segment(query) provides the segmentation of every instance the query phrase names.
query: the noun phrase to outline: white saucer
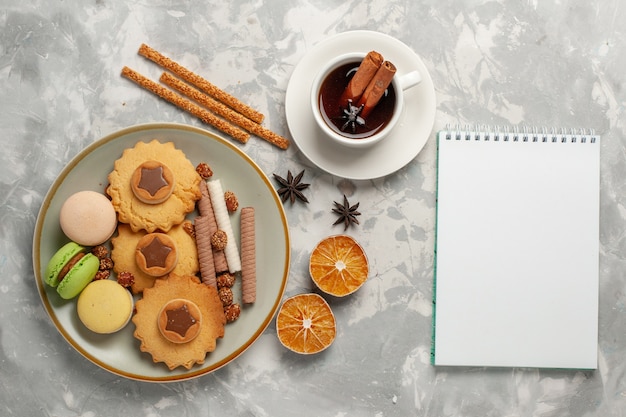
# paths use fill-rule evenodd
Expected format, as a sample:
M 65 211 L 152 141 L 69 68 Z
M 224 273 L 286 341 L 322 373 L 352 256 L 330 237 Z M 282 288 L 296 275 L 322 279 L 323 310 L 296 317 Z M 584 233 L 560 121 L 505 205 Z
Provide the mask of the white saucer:
M 304 155 L 315 165 L 331 174 L 350 179 L 360 180 L 378 178 L 392 173 L 403 167 L 418 155 L 430 136 L 434 123 L 436 107 L 436 98 L 432 80 L 423 62 L 409 47 L 397 39 L 381 33 L 370 31 L 351 31 L 338 34 L 316 44 L 302 59 L 293 71 L 286 91 L 286 118 L 293 140 Z M 421 73 L 422 82 L 417 86 L 405 91 L 405 106 L 400 121 L 392 133 L 382 141 L 368 149 L 353 149 L 336 144 L 327 139 L 314 121 L 310 105 L 310 92 L 311 84 L 318 70 L 330 59 L 338 55 L 350 52 L 368 52 L 375 49 L 388 60 L 394 63 L 400 75 L 416 69 Z

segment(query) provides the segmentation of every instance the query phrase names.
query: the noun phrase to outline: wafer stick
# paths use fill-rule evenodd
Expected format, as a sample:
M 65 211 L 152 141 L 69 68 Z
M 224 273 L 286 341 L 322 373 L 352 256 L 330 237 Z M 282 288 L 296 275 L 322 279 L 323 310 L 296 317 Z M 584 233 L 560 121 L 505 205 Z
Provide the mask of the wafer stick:
M 264 118 L 263 114 L 243 103 L 236 98 L 220 89 L 202 77 L 188 70 L 179 64 L 163 55 L 154 49 L 143 43 L 138 50 L 139 55 L 143 56 L 175 74 L 184 80 L 194 85 L 203 91 L 237 111 L 252 120 L 258 123 L 262 122 Z
M 241 209 L 240 218 L 241 248 L 241 258 L 242 268 L 241 272 L 242 282 L 242 301 L 247 304 L 255 302 L 256 296 L 256 259 L 255 224 L 255 211 L 253 207 L 245 207 Z
M 218 230 L 218 226 L 215 215 L 213 206 L 209 192 L 208 186 L 206 181 L 202 181 L 200 184 L 201 193 L 201 197 L 198 204 L 198 208 L 202 217 L 206 217 L 209 228 L 209 242 L 212 235 Z M 222 250 L 217 250 L 211 247 L 215 271 L 219 274 L 229 270 L 225 252 Z
M 286 149 L 289 145 L 289 141 L 285 138 L 275 133 L 237 112 L 206 94 L 180 80 L 171 74 L 165 72 L 160 76 L 160 81 L 166 85 L 178 91 L 222 117 L 231 122 L 243 128 L 249 132 L 261 138 L 282 149 Z
M 208 187 L 205 180 L 200 182 L 201 198 L 197 201 L 197 206 L 200 216 L 214 216 L 213 209 L 209 194 Z
M 125 66 L 122 70 L 122 75 L 140 86 L 193 115 L 197 117 L 205 123 L 211 125 L 232 137 L 242 143 L 246 143 L 251 135 L 226 121 L 217 117 L 214 114 L 170 90 L 147 78 L 133 70 Z
M 225 232 L 227 236 L 227 243 L 224 251 L 228 264 L 229 272 L 233 273 L 241 271 L 241 260 L 239 256 L 239 252 L 236 240 L 233 232 L 231 223 L 224 199 L 224 195 L 221 184 L 220 179 L 216 179 L 207 182 L 209 193 L 213 207 L 218 228 Z
M 214 262 L 213 252 L 210 240 L 210 229 L 209 218 L 206 216 L 197 216 L 194 220 L 196 235 L 196 242 L 201 278 L 202 282 L 208 285 L 216 287 L 216 272 Z

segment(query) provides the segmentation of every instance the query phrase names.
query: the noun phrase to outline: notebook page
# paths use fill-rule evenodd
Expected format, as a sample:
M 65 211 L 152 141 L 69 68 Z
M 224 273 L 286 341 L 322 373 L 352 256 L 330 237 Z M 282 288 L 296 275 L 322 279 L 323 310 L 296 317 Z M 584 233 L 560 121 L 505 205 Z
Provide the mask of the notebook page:
M 599 141 L 582 143 L 466 140 L 447 140 L 439 134 L 436 270 L 435 274 L 434 365 L 554 367 L 561 368 L 596 368 L 597 352 L 599 217 Z

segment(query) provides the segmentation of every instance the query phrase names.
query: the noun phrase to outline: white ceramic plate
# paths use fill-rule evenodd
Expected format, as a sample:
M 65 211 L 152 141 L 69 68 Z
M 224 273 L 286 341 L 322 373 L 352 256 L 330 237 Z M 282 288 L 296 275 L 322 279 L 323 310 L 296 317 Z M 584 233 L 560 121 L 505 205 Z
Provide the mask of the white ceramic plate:
M 296 66 L 290 79 L 286 94 L 286 117 L 293 140 L 301 151 L 313 164 L 334 175 L 357 180 L 379 178 L 397 171 L 417 156 L 429 138 L 434 123 L 436 107 L 436 98 L 432 80 L 423 62 L 409 47 L 397 39 L 381 33 L 369 31 L 351 31 L 335 35 L 315 45 Z M 315 123 L 310 105 L 310 91 L 312 82 L 316 74 L 328 60 L 342 54 L 352 52 L 368 52 L 375 49 L 388 60 L 394 62 L 400 76 L 416 69 L 421 73 L 422 82 L 417 86 L 405 91 L 405 106 L 399 123 L 392 133 L 382 141 L 367 149 L 357 149 L 344 147 L 329 140 Z
M 33 245 L 33 259 L 36 282 L 44 307 L 58 330 L 71 346 L 95 364 L 113 373 L 132 379 L 157 382 L 179 381 L 196 377 L 213 371 L 230 362 L 252 345 L 270 323 L 282 299 L 289 271 L 290 251 L 288 226 L 282 204 L 271 182 L 251 159 L 224 139 L 202 129 L 176 124 L 148 124 L 125 129 L 105 137 L 86 148 L 67 165 L 53 184 L 45 198 L 36 223 Z M 203 365 L 197 365 L 189 370 L 180 367 L 171 372 L 163 363 L 153 363 L 151 355 L 139 351 L 139 341 L 133 337 L 134 326 L 132 322 L 121 331 L 112 335 L 97 335 L 86 329 L 78 319 L 76 311 L 76 300 L 63 301 L 54 290 L 44 283 L 43 276 L 48 260 L 68 240 L 60 228 L 58 218 L 61 205 L 68 196 L 80 190 L 104 191 L 107 184 L 107 175 L 113 168 L 114 161 L 120 157 L 124 149 L 133 147 L 139 140 L 147 142 L 153 139 L 171 141 L 186 154 L 194 166 L 201 162 L 207 162 L 213 169 L 214 177 L 221 180 L 223 188 L 234 191 L 240 202 L 240 207 L 251 206 L 255 208 L 257 251 L 257 300 L 253 305 L 243 306 L 240 319 L 226 325 L 225 336 L 218 340 L 216 350 L 208 354 Z M 233 230 L 237 237 L 239 232 L 239 211 L 232 216 Z M 236 286 L 235 295 L 241 293 Z

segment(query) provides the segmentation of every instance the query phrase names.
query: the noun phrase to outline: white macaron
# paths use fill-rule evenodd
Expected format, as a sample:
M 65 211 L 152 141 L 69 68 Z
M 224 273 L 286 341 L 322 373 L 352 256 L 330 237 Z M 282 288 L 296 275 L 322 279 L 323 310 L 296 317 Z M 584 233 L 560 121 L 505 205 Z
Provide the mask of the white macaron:
M 115 210 L 111 202 L 104 194 L 93 191 L 80 191 L 70 196 L 63 204 L 60 211 L 60 224 L 63 231 L 69 239 L 83 246 L 94 246 L 102 244 L 110 238 L 116 229 L 117 223 L 117 218 Z

